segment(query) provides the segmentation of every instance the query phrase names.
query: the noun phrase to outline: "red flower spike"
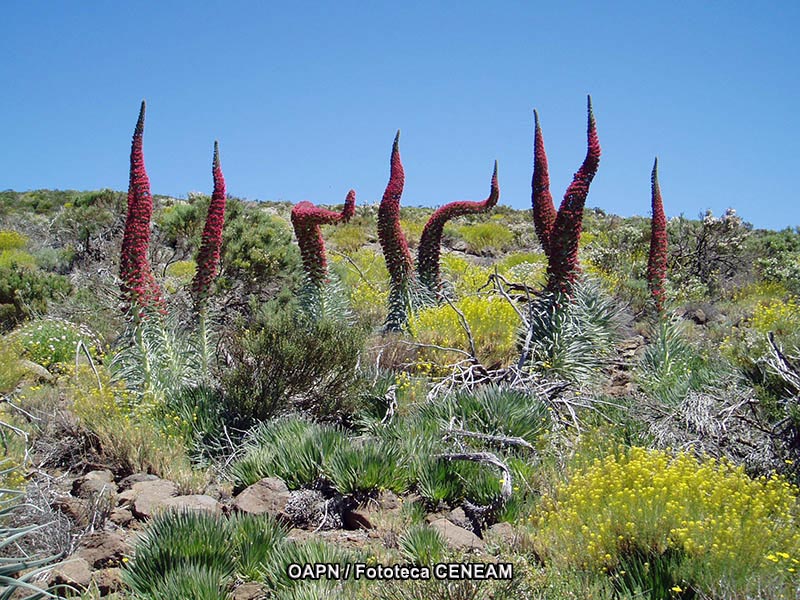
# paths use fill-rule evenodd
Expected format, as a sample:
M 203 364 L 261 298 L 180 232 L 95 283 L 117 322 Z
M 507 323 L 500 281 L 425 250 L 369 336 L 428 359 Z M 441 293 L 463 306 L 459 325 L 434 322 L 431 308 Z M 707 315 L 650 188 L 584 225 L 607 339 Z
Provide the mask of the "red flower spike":
M 647 270 L 647 276 L 648 286 L 659 313 L 663 312 L 665 296 L 665 283 L 667 268 L 667 251 L 668 245 L 667 226 L 658 179 L 657 162 L 656 157 L 651 176 L 651 203 L 652 207 L 651 236 Z
M 417 264 L 417 271 L 421 282 L 434 292 L 438 291 L 440 286 L 440 273 L 439 264 L 441 240 L 445 224 L 453 218 L 469 214 L 481 213 L 489 210 L 497 204 L 499 197 L 499 190 L 497 174 L 497 162 L 495 161 L 494 170 L 491 182 L 490 194 L 486 200 L 478 202 L 470 201 L 458 201 L 447 204 L 437 209 L 426 223 L 421 236 L 418 253 Z
M 590 185 L 598 169 L 601 150 L 597 134 L 590 96 L 588 102 L 587 154 L 580 168 L 575 174 L 572 182 L 568 188 L 557 214 L 550 240 L 550 251 L 548 269 L 548 289 L 569 294 L 580 270 L 578 259 L 578 246 L 582 229 L 583 211 Z
M 300 247 L 303 264 L 310 280 L 319 286 L 324 280 L 327 270 L 327 265 L 324 242 L 321 231 L 321 225 L 349 221 L 355 211 L 355 190 L 350 190 L 347 195 L 343 210 L 339 213 L 318 207 L 308 201 L 303 201 L 294 206 L 291 213 L 291 221 Z
M 146 172 L 143 154 L 143 135 L 146 104 L 143 100 L 132 141 L 130 160 L 130 174 L 126 220 L 121 252 L 120 267 L 121 290 L 128 309 L 134 306 L 141 308 L 163 308 L 163 300 L 161 291 L 152 273 L 148 257 L 148 252 L 150 237 L 150 228 L 153 206 L 149 179 Z
M 538 112 L 534 109 L 535 127 L 534 152 L 534 167 L 532 181 L 532 199 L 533 217 L 535 230 L 546 256 L 550 256 L 550 240 L 557 213 L 555 209 L 550 189 L 547 157 L 545 151 L 543 138 L 539 120 Z
M 209 293 L 211 285 L 218 273 L 222 243 L 222 236 L 225 219 L 226 199 L 226 186 L 220 162 L 218 141 L 215 141 L 212 165 L 212 171 L 214 187 L 201 240 L 201 244 L 197 259 L 197 270 L 192 282 L 191 290 L 194 297 L 196 305 L 202 304 Z
M 413 262 L 407 241 L 400 225 L 400 201 L 404 185 L 404 172 L 399 151 L 399 143 L 400 131 L 398 131 L 393 144 L 390 163 L 390 177 L 378 210 L 378 220 L 377 227 L 379 240 L 391 278 L 391 286 L 395 289 L 402 289 L 413 275 Z

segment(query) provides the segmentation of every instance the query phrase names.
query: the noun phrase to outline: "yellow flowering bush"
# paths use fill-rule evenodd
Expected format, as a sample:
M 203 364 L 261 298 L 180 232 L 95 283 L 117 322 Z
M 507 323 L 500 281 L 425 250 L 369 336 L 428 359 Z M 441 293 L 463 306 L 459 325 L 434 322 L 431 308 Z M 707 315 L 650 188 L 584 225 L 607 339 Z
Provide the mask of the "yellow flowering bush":
M 515 355 L 517 330 L 520 325 L 519 317 L 512 306 L 500 296 L 468 296 L 454 302 L 454 306 L 462 312 L 470 328 L 478 357 L 486 366 L 497 361 L 505 363 Z M 468 337 L 455 310 L 448 304 L 422 309 L 409 318 L 408 330 L 417 342 L 464 350 L 469 350 Z M 455 354 L 426 349 L 423 354 L 434 362 L 451 362 L 458 357 Z
M 750 479 L 741 468 L 724 461 L 697 458 L 687 453 L 670 454 L 666 452 L 635 447 L 622 449 L 577 468 L 555 494 L 544 498 L 538 520 L 537 544 L 542 553 L 555 563 L 596 571 L 611 571 L 636 554 L 656 557 L 672 551 L 700 565 L 695 574 L 708 582 L 719 581 L 738 588 L 759 579 L 795 581 L 800 559 L 800 507 L 797 488 L 778 477 Z
M 352 309 L 360 318 L 371 324 L 381 324 L 386 317 L 386 309 L 388 301 L 388 288 L 389 276 L 382 256 L 370 249 L 363 248 L 346 258 L 340 255 L 333 255 L 331 262 L 348 293 Z
M 26 248 L 29 239 L 24 235 L 14 230 L 0 230 L 0 251 L 3 251 Z
M 9 268 L 13 266 L 21 267 L 34 268 L 36 265 L 36 260 L 34 256 L 24 250 L 16 249 L 9 249 L 5 250 L 0 250 L 0 267 Z
M 486 284 L 492 271 L 491 269 L 475 264 L 455 254 L 443 254 L 440 259 L 441 271 L 443 280 L 450 283 L 458 295 L 473 293 Z
M 87 366 L 81 366 L 70 379 L 67 396 L 72 400 L 71 409 L 79 419 L 81 424 L 93 433 L 105 459 L 122 470 L 130 472 L 149 472 L 176 481 L 187 490 L 201 490 L 206 474 L 192 470 L 180 432 L 171 430 L 169 424 L 177 428 L 179 424 L 154 423 L 152 418 L 156 411 L 152 404 L 144 403 L 120 381 L 113 382 L 103 366 L 98 369 L 99 383 L 93 371 Z

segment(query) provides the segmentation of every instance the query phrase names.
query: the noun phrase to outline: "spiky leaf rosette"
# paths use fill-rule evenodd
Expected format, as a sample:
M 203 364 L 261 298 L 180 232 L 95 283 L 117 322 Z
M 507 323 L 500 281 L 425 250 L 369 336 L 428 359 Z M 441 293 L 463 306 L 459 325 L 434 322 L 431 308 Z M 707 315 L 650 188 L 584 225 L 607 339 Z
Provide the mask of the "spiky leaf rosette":
M 450 220 L 457 217 L 469 214 L 481 213 L 489 210 L 497 204 L 499 197 L 499 189 L 497 177 L 497 162 L 495 162 L 489 195 L 486 200 L 477 202 L 473 201 L 458 201 L 447 204 L 436 210 L 425 225 L 420 240 L 417 261 L 417 272 L 421 283 L 436 294 L 440 287 L 440 267 L 439 263 L 442 235 L 445 224 Z
M 557 215 L 550 190 L 548 165 L 538 113 L 534 109 L 535 127 L 534 152 L 534 167 L 532 181 L 532 206 L 535 231 L 544 251 L 545 255 L 550 256 L 550 239 Z
M 597 171 L 601 150 L 597 134 L 590 95 L 588 101 L 587 155 L 568 188 L 557 214 L 550 240 L 550 251 L 548 269 L 548 288 L 552 291 L 559 291 L 568 295 L 580 271 L 578 259 L 578 248 L 582 227 L 583 212 L 590 185 Z
M 668 241 L 666 225 L 666 219 L 658 180 L 657 161 L 656 157 L 651 176 L 651 202 L 652 206 L 651 237 L 647 271 L 648 286 L 655 303 L 658 313 L 663 312 L 665 296 L 665 283 L 667 267 L 667 253 Z
M 400 225 L 400 201 L 404 185 L 404 172 L 399 151 L 399 140 L 400 132 L 398 131 L 393 144 L 390 162 L 390 177 L 378 210 L 378 237 L 390 276 L 389 314 L 386 323 L 386 330 L 398 330 L 406 320 L 410 300 L 409 291 L 410 281 L 413 277 L 413 262 L 407 241 Z
M 161 291 L 152 273 L 148 257 L 148 252 L 150 237 L 150 227 L 153 205 L 149 179 L 146 172 L 143 154 L 143 135 L 146 104 L 143 100 L 133 137 L 130 159 L 130 175 L 126 221 L 121 251 L 120 266 L 121 289 L 127 310 L 135 306 L 143 309 L 164 307 Z
M 201 240 L 201 244 L 197 259 L 197 270 L 192 282 L 192 293 L 196 306 L 201 306 L 209 293 L 211 285 L 218 272 L 222 242 L 222 236 L 225 218 L 226 198 L 226 186 L 220 162 L 218 141 L 215 141 L 212 168 L 214 187 Z
M 310 282 L 316 285 L 322 285 L 327 272 L 327 265 L 324 242 L 321 230 L 321 225 L 349 221 L 355 211 L 355 190 L 350 190 L 347 195 L 343 211 L 339 213 L 318 207 L 308 201 L 303 201 L 294 206 L 291 213 L 291 219 L 301 252 L 303 264 Z

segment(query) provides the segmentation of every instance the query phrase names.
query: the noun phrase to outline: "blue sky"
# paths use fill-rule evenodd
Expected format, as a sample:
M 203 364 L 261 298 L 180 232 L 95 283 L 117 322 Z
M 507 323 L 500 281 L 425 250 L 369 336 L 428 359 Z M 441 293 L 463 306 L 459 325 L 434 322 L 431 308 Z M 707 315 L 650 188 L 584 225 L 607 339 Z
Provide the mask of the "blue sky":
M 649 214 L 649 170 L 657 154 L 666 212 L 693 217 L 708 208 L 719 214 L 730 206 L 757 227 L 800 226 L 800 202 L 792 183 L 800 169 L 798 154 L 800 79 L 799 2 L 782 2 L 496 2 L 464 0 L 457 2 L 169 2 L 53 2 L 6 0 L 0 42 L 0 189 L 127 189 L 129 142 L 141 99 L 148 100 L 145 157 L 154 193 L 184 196 L 191 191 L 211 192 L 210 164 L 213 141 L 218 138 L 229 194 L 252 199 L 340 203 L 352 186 L 360 203 L 378 202 L 387 181 L 389 152 L 396 129 L 402 129 L 401 151 L 406 172 L 405 205 L 437 205 L 458 199 L 481 199 L 487 195 L 493 160 L 500 163 L 501 203 L 518 208 L 530 207 L 534 107 L 540 112 L 549 159 L 553 197 L 559 201 L 585 153 L 585 94 L 592 93 L 603 155 L 587 204 L 621 215 Z

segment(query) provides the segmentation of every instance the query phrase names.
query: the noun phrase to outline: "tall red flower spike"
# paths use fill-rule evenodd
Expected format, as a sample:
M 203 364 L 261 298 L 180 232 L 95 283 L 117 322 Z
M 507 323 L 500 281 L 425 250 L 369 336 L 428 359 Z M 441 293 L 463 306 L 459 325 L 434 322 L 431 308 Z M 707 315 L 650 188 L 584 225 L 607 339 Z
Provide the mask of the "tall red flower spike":
M 301 252 L 303 264 L 311 282 L 319 286 L 324 280 L 327 270 L 327 265 L 324 242 L 320 225 L 341 222 L 347 222 L 355 213 L 355 190 L 350 190 L 347 195 L 343 210 L 339 213 L 318 207 L 308 201 L 303 201 L 294 206 L 291 213 L 291 219 Z
M 548 289 L 569 294 L 580 271 L 578 259 L 578 246 L 582 229 L 583 211 L 590 185 L 598 169 L 601 150 L 597 134 L 590 96 L 588 102 L 587 155 L 568 188 L 557 214 L 550 240 L 550 251 L 548 269 Z
M 201 244 L 197 259 L 197 270 L 192 282 L 191 290 L 197 304 L 203 303 L 210 291 L 211 284 L 218 273 L 222 243 L 222 236 L 225 219 L 226 199 L 226 186 L 220 162 L 218 141 L 215 141 L 212 165 L 212 171 L 214 187 L 201 240 Z
M 121 288 L 127 307 L 152 308 L 163 308 L 163 301 L 161 291 L 152 273 L 148 257 L 148 252 L 150 237 L 150 228 L 153 206 L 149 179 L 146 172 L 143 154 L 143 135 L 146 104 L 143 100 L 133 137 L 130 159 L 130 174 L 126 220 L 121 252 L 120 267 Z
M 393 144 L 390 162 L 390 177 L 379 207 L 377 225 L 379 240 L 390 276 L 390 313 L 387 319 L 386 329 L 397 330 L 406 320 L 406 307 L 410 281 L 413 277 L 413 262 L 407 241 L 400 225 L 400 201 L 404 185 L 404 172 L 399 151 L 399 143 L 400 131 L 398 131 Z
M 658 179 L 657 162 L 656 157 L 651 176 L 651 201 L 652 207 L 651 236 L 647 270 L 647 276 L 648 286 L 659 313 L 663 312 L 665 296 L 665 283 L 667 267 L 667 249 L 668 245 L 667 226 Z
M 494 170 L 491 182 L 490 194 L 486 200 L 478 202 L 470 201 L 458 201 L 449 203 L 437 209 L 429 219 L 424 228 L 420 240 L 417 261 L 417 270 L 421 283 L 434 292 L 438 291 L 440 286 L 440 271 L 439 264 L 441 240 L 445 224 L 450 220 L 456 217 L 488 211 L 497 204 L 499 197 L 499 189 L 497 177 L 497 162 L 495 161 Z
M 547 156 L 546 156 L 543 138 L 539 120 L 538 112 L 534 109 L 535 127 L 534 152 L 534 167 L 532 181 L 532 206 L 535 231 L 539 239 L 546 256 L 550 256 L 550 239 L 557 215 L 550 190 Z

